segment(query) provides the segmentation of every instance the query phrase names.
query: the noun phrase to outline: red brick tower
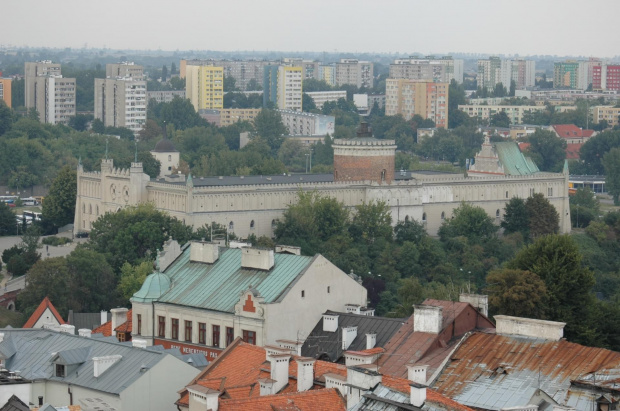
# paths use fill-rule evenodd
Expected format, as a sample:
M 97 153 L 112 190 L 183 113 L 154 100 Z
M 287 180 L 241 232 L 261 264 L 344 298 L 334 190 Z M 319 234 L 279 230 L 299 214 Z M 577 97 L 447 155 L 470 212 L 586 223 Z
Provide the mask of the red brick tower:
M 381 184 L 385 183 L 389 184 L 394 180 L 395 168 L 395 156 L 396 146 L 394 140 L 381 140 L 373 138 L 367 123 L 362 123 L 357 133 L 357 138 L 351 139 L 337 139 L 333 141 L 334 157 L 334 181 L 375 181 Z

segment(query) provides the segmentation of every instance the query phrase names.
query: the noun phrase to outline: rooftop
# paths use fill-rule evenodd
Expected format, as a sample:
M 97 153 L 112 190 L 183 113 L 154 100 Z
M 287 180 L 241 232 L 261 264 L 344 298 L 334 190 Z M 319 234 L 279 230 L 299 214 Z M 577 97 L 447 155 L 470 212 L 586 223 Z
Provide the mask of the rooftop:
M 65 324 L 65 322 L 51 302 L 47 296 L 43 300 L 28 320 L 23 326 L 23 328 L 32 328 L 37 322 L 45 312 L 45 311 L 49 309 L 51 313 L 56 320 L 60 324 Z

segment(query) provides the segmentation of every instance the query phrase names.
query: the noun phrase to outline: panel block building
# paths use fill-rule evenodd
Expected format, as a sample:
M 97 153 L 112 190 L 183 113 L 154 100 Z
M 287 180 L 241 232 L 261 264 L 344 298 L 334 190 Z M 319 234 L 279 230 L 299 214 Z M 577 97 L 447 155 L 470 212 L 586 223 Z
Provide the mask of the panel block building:
M 35 108 L 39 114 L 39 118 L 41 122 L 52 124 L 68 124 L 69 118 L 76 115 L 76 82 L 75 78 L 63 78 L 61 74 L 61 65 L 48 60 L 37 62 L 29 62 L 25 63 L 25 104 L 26 108 Z
M 209 109 L 223 109 L 223 91 L 224 69 L 220 67 L 208 65 L 188 65 L 186 68 L 186 96 L 192 103 L 196 110 Z
M 303 72 L 302 67 L 277 65 L 265 66 L 263 82 L 263 105 L 267 106 L 270 101 L 275 104 L 276 108 L 283 110 L 287 110 L 302 111 L 302 74 Z
M 0 78 L 0 100 L 4 101 L 7 106 L 10 107 L 12 106 L 12 91 L 11 93 L 12 80 L 8 78 Z
M 374 84 L 373 63 L 366 61 L 360 61 L 356 59 L 341 59 L 340 62 L 336 63 L 335 70 L 335 82 L 337 86 L 346 85 L 354 85 L 359 88 L 363 87 L 372 88 Z
M 386 79 L 386 103 L 385 103 L 386 115 L 392 115 L 401 114 L 407 120 L 411 119 L 414 115 L 418 114 L 424 118 L 433 120 L 438 128 L 448 128 L 448 105 L 449 83 L 440 83 L 402 79 Z

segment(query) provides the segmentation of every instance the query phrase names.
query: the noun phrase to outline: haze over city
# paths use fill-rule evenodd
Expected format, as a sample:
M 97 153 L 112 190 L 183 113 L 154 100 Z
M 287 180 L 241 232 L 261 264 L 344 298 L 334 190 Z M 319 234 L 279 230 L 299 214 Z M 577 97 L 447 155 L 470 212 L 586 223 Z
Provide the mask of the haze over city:
M 61 4 L 39 0 L 8 2 L 3 11 L 14 18 L 6 19 L 0 27 L 0 46 L 27 47 L 189 50 L 220 50 L 225 51 L 248 50 L 370 52 L 470 53 L 614 57 L 618 49 L 616 22 L 620 4 L 613 0 L 593 0 L 586 2 L 574 0 L 520 1 L 481 0 L 473 2 L 454 0 L 421 1 L 399 0 L 374 1 L 364 0 L 264 1 L 234 0 L 226 2 L 208 2 L 189 0 L 173 3 L 156 0 L 89 2 L 78 0 L 65 0 Z M 594 17 L 589 23 L 581 21 L 585 14 Z

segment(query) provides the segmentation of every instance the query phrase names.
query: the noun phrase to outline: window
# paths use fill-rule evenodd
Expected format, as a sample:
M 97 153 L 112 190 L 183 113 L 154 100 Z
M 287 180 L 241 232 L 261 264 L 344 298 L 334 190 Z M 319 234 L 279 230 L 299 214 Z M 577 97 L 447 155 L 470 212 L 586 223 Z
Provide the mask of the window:
M 509 197 L 509 193 L 507 190 L 505 193 L 505 197 L 508 198 Z
M 172 159 L 171 155 L 168 155 L 168 161 L 172 161 Z
M 441 215 L 441 220 L 444 220 L 445 218 L 445 212 L 442 212 Z
M 235 222 L 231 221 L 229 223 L 229 231 L 233 231 L 234 229 L 234 223 Z
M 329 295 L 330 291 L 330 286 L 328 286 L 327 288 L 327 292 Z
M 158 316 L 158 336 L 164 338 L 165 338 L 165 317 L 163 316 Z
M 252 331 L 243 330 L 243 341 L 249 344 L 256 345 L 256 332 Z
M 120 333 L 117 333 L 117 338 L 119 342 L 123 342 L 126 341 L 126 334 L 122 332 L 118 332 Z
M 199 344 L 206 344 L 206 323 L 199 323 L 199 331 L 198 340 Z
M 530 188 L 529 192 L 530 194 L 528 195 L 533 196 L 535 194 L 535 190 L 534 188 Z
M 255 224 L 254 220 L 251 220 L 250 227 L 252 229 L 253 229 Z
M 234 338 L 234 329 L 231 327 L 226 327 L 226 346 L 230 345 L 233 342 Z
M 55 364 L 55 376 L 58 377 L 65 377 L 65 365 L 59 364 Z
M 548 196 L 551 197 L 553 196 L 553 189 L 554 188 L 550 187 L 548 189 Z
M 212 346 L 215 347 L 220 347 L 220 326 L 218 325 L 213 325 L 212 328 Z
M 496 211 L 496 218 L 499 218 L 500 216 L 500 211 L 498 208 Z
M 172 318 L 171 321 L 172 322 L 171 329 L 171 339 L 178 340 L 179 336 L 179 320 L 174 318 Z
M 426 213 L 423 213 L 422 220 L 424 222 L 428 221 L 427 220 L 427 216 Z
M 185 334 L 185 341 L 190 342 L 192 341 L 192 321 L 185 321 L 185 328 L 184 326 Z
M 142 321 L 141 314 L 137 314 L 137 334 L 140 335 L 141 335 Z
M 301 293 L 301 297 L 304 298 L 305 296 L 305 290 L 302 290 Z

